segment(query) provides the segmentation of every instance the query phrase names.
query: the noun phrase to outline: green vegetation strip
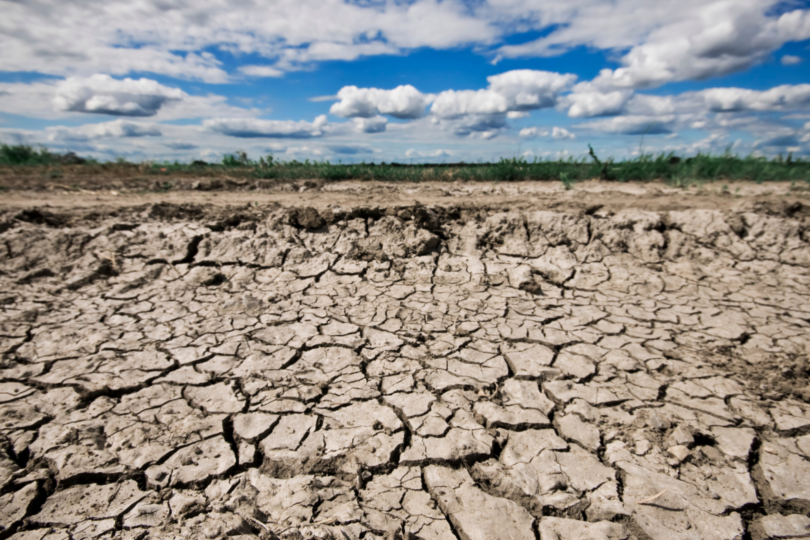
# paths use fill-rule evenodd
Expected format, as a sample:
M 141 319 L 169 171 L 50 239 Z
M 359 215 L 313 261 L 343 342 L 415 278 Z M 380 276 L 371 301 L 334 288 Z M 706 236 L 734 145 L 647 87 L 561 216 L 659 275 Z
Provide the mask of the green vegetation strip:
M 673 154 L 647 155 L 624 161 L 600 160 L 589 146 L 589 155 L 580 159 L 528 161 L 522 158 L 504 158 L 496 163 L 407 164 L 387 163 L 332 164 L 328 161 L 322 162 L 277 161 L 271 156 L 253 161 L 243 152 L 228 155 L 218 164 L 196 161 L 189 163 L 147 163 L 136 164 L 120 159 L 113 163 L 100 163 L 96 160 L 81 158 L 72 153 L 61 155 L 23 145 L 11 146 L 3 144 L 0 148 L 0 165 L 9 166 L 13 169 L 68 166 L 79 168 L 78 173 L 115 168 L 119 174 L 130 170 L 136 174 L 161 175 L 227 176 L 232 177 L 287 180 L 367 180 L 413 182 L 432 180 L 455 181 L 493 181 L 560 180 L 568 187 L 577 181 L 595 178 L 621 182 L 630 181 L 663 180 L 675 185 L 687 185 L 696 181 L 732 180 L 769 181 L 810 181 L 810 160 L 779 156 L 772 158 L 750 156 L 740 157 L 727 152 L 721 155 L 700 154 L 684 159 Z

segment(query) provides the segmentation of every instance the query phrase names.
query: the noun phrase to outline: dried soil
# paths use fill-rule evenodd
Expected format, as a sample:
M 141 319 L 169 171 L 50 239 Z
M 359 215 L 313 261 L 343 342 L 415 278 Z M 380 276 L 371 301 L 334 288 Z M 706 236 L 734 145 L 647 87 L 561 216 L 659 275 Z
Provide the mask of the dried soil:
M 810 403 L 807 329 L 810 325 L 810 212 L 801 193 L 784 184 L 711 186 L 682 191 L 655 184 L 581 183 L 571 192 L 554 183 L 393 185 L 354 183 L 213 192 L 109 193 L 96 181 L 93 192 L 8 191 L 0 207 L 0 538 L 29 539 L 263 538 L 594 539 L 810 538 Z

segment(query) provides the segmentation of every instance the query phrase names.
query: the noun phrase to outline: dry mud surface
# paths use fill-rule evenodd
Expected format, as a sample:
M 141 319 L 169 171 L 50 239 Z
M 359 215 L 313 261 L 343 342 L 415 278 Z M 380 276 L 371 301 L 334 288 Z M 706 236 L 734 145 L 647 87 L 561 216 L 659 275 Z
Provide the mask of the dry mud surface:
M 329 196 L 320 191 L 313 204 L 229 206 L 124 202 L 30 208 L 24 195 L 10 194 L 0 208 L 0 537 L 17 540 L 210 538 L 656 540 L 810 538 L 810 419 L 808 365 L 810 314 L 810 222 L 806 207 L 796 201 L 736 199 L 706 208 L 671 197 L 672 210 L 650 210 L 650 205 L 576 206 L 571 195 L 547 209 L 460 204 L 456 199 L 422 205 L 324 204 Z

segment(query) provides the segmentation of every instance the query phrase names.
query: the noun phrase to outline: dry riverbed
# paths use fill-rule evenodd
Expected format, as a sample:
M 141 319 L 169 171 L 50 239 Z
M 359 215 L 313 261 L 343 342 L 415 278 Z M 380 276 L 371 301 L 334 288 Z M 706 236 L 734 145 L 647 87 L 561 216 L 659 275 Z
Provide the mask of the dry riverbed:
M 661 185 L 584 182 L 567 191 L 558 183 L 392 185 L 379 183 L 285 184 L 269 190 L 136 192 L 105 190 L 6 191 L 0 195 L 0 536 L 20 540 L 211 538 L 661 540 L 810 538 L 810 211 L 803 192 L 788 184 L 712 184 L 680 190 Z

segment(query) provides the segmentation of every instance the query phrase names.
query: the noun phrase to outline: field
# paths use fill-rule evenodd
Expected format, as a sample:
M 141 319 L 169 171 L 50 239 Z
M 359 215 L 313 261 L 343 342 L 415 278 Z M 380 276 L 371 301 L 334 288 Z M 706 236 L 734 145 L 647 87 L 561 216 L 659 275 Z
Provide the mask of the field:
M 810 534 L 810 215 L 805 161 L 756 161 L 771 171 L 764 177 L 686 172 L 686 161 L 650 160 L 679 172 L 642 182 L 619 178 L 620 165 L 570 163 L 537 181 L 487 177 L 497 167 L 540 169 L 521 162 L 470 167 L 398 167 L 407 183 L 364 177 L 340 181 L 310 172 L 325 164 L 296 164 L 310 173 L 259 174 L 289 165 L 257 165 L 9 164 L 0 173 L 0 493 L 0 537 L 18 540 L 212 538 L 491 540 L 500 538 L 662 540 L 801 538 Z M 463 171 L 485 171 L 479 179 L 457 176 Z
M 189 163 L 130 163 L 123 159 L 114 162 L 100 163 L 71 154 L 59 155 L 25 146 L 0 145 L 0 177 L 5 181 L 0 186 L 28 189 L 39 189 L 54 185 L 69 185 L 73 178 L 86 188 L 88 180 L 103 181 L 108 188 L 113 178 L 119 186 L 133 186 L 160 191 L 189 188 L 188 178 L 193 178 L 206 189 L 253 189 L 272 186 L 279 182 L 302 181 L 328 182 L 352 180 L 396 182 L 451 181 L 471 182 L 494 181 L 560 180 L 568 190 L 578 181 L 600 178 L 607 181 L 663 181 L 675 187 L 685 187 L 695 183 L 748 180 L 756 182 L 787 181 L 803 184 L 810 182 L 810 161 L 781 155 L 773 159 L 751 156 L 742 158 L 728 153 L 719 156 L 703 155 L 682 158 L 673 154 L 661 155 L 644 154 L 634 159 L 615 162 L 611 159 L 602 161 L 589 145 L 589 155 L 580 159 L 554 160 L 528 160 L 524 158 L 503 158 L 497 163 L 461 163 L 421 164 L 383 163 L 335 164 L 328 162 L 276 161 L 273 156 L 252 160 L 243 152 L 225 156 L 219 164 L 196 161 Z M 215 179 L 213 188 L 211 182 L 200 179 Z

